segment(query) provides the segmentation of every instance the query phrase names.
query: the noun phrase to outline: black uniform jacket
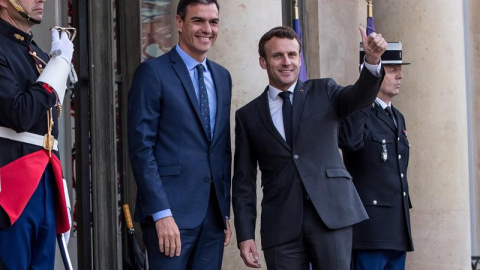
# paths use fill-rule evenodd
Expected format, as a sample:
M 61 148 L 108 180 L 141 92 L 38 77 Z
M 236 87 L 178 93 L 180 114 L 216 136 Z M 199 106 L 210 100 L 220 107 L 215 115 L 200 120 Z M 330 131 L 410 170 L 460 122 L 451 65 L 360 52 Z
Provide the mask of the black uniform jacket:
M 0 126 L 12 129 L 17 132 L 27 132 L 44 136 L 47 132 L 47 111 L 56 104 L 56 96 L 54 92 L 45 88 L 42 83 L 36 81 L 40 74 L 36 67 L 37 63 L 42 69 L 45 65 L 39 60 L 35 60 L 30 53 L 34 53 L 45 62 L 48 62 L 48 55 L 39 48 L 32 39 L 32 35 L 21 31 L 0 18 Z M 25 156 L 43 149 L 42 147 L 20 142 L 14 141 L 0 137 L 0 168 Z M 11 225 L 9 219 L 4 210 L 0 205 L 0 228 Z M 54 125 L 52 133 L 56 139 L 58 137 L 57 112 L 54 107 L 53 112 Z M 8 186 L 3 178 L 2 193 L 7 192 Z M 39 178 L 26 183 L 38 184 Z M 10 187 L 16 190 L 23 190 L 22 186 Z M 58 151 L 53 151 L 52 155 L 58 156 Z
M 345 165 L 352 176 L 356 188 L 368 213 L 369 219 L 354 226 L 353 249 L 385 249 L 405 251 L 413 251 L 413 244 L 411 234 L 409 209 L 411 208 L 407 178 L 407 170 L 410 146 L 404 117 L 396 108 L 392 107 L 397 123 L 398 129 L 381 106 L 375 102 L 370 106 L 348 117 L 341 123 L 339 135 L 340 147 L 343 151 Z

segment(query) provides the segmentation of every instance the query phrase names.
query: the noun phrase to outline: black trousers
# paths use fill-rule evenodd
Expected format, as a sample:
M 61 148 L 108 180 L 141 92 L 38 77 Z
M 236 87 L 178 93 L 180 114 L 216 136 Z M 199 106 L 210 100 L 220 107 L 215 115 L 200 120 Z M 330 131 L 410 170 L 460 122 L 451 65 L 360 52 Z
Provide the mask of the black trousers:
M 267 267 L 270 270 L 309 270 L 311 265 L 313 270 L 350 270 L 352 246 L 352 226 L 333 230 L 328 228 L 320 218 L 310 200 L 306 199 L 304 203 L 303 227 L 300 236 L 292 241 L 271 247 L 264 250 Z

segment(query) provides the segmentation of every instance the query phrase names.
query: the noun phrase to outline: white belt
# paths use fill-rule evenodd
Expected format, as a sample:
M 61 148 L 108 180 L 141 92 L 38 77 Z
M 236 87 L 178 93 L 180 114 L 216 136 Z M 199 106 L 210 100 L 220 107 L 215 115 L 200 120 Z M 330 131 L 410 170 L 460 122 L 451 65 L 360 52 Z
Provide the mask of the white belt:
M 4 127 L 0 127 L 0 138 L 3 138 L 11 140 L 34 145 L 42 147 L 44 146 L 44 136 L 32 133 L 26 132 L 17 133 L 17 132 L 12 129 Z M 54 143 L 53 150 L 58 151 L 58 142 L 55 138 Z

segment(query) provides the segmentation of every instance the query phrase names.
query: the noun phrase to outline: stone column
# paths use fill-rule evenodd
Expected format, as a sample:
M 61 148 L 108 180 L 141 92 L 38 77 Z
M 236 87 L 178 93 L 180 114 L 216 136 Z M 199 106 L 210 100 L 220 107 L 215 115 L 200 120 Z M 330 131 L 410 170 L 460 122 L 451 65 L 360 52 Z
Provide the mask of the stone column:
M 480 208 L 480 179 L 480 102 L 480 91 L 476 90 L 480 88 L 480 51 L 478 45 L 480 41 L 480 11 L 480 2 L 472 0 L 469 0 L 468 6 L 469 26 L 469 57 L 466 58 L 470 60 L 470 72 L 467 76 L 470 80 L 470 101 L 471 109 L 470 118 L 472 126 L 471 127 L 470 140 L 472 163 L 471 161 L 472 167 L 471 171 L 473 175 L 470 177 L 473 181 L 473 192 L 470 193 L 474 195 L 472 201 L 474 205 L 471 210 L 475 214 L 471 217 L 476 219 L 475 220 L 472 230 L 472 238 L 476 236 L 476 239 L 471 239 L 474 243 L 472 247 L 472 255 L 480 255 L 480 231 L 479 233 L 480 216 L 475 210 Z
M 415 252 L 407 254 L 407 269 L 437 270 L 470 269 L 471 246 L 469 197 L 468 138 L 465 66 L 464 18 L 462 1 L 414 0 L 383 0 L 374 2 L 375 27 L 390 41 L 403 41 L 403 59 L 413 64 L 403 67 L 404 76 L 400 95 L 394 99 L 394 103 L 403 113 L 406 119 L 411 147 L 408 174 L 413 208 L 411 212 Z
M 361 38 L 358 27 L 360 25 L 366 26 L 366 6 L 363 2 L 355 1 L 308 0 L 304 2 L 305 8 L 303 17 L 307 28 L 303 30 L 304 38 L 304 46 L 306 51 L 305 58 L 307 68 L 308 78 L 330 77 L 335 79 L 339 84 L 344 85 L 352 84 L 358 79 L 359 57 L 359 46 Z
M 231 73 L 233 84 L 233 92 L 231 112 L 232 150 L 232 155 L 234 151 L 234 115 L 236 110 L 261 94 L 267 85 L 268 81 L 267 73 L 259 66 L 258 42 L 263 34 L 272 28 L 282 24 L 282 12 L 281 1 L 275 0 L 239 0 L 231 2 L 220 1 L 220 28 L 218 37 L 216 42 L 211 50 L 208 54 L 208 58 L 219 63 L 228 69 Z M 247 269 L 239 255 L 233 222 L 234 216 L 230 221 L 233 231 L 233 237 L 229 246 L 225 249 L 223 265 L 222 269 Z M 260 223 L 259 222 L 260 212 L 258 210 L 257 230 L 256 237 L 257 247 L 261 256 L 260 262 L 264 269 L 266 266 L 261 249 L 259 230 Z M 257 197 L 258 201 L 258 209 L 260 210 L 260 202 L 262 198 L 262 192 L 258 183 Z

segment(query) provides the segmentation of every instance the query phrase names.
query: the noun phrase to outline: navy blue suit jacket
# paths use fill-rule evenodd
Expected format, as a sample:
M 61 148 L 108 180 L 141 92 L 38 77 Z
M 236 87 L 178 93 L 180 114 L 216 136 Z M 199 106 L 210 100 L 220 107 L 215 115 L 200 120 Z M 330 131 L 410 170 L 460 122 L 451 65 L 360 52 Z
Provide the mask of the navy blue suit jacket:
M 190 229 L 198 226 L 203 220 L 207 210 L 212 182 L 213 182 L 223 218 L 230 215 L 231 160 L 230 123 L 231 93 L 231 76 L 225 68 L 211 61 L 206 60 L 216 88 L 217 102 L 216 122 L 211 143 L 201 123 L 199 103 L 195 93 L 194 87 L 185 64 L 174 48 L 168 53 L 157 58 L 143 62 L 136 70 L 129 93 L 128 108 L 128 140 L 130 160 L 138 189 L 134 219 L 139 222 L 151 222 L 151 215 L 162 210 L 171 209 L 173 217 L 180 229 Z

